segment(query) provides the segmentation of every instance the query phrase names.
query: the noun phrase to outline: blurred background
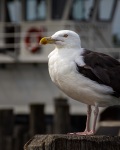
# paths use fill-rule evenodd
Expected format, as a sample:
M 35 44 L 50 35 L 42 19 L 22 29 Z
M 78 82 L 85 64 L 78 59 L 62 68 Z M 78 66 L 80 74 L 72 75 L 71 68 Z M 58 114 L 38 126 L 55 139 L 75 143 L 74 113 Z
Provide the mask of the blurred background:
M 64 133 L 84 130 L 86 118 L 86 106 L 83 104 L 71 99 L 62 93 L 51 81 L 48 71 L 47 56 L 54 48 L 54 47 L 50 45 L 42 47 L 39 44 L 40 39 L 45 36 L 49 36 L 56 32 L 56 31 L 66 29 L 75 31 L 80 35 L 82 47 L 96 51 L 106 53 L 119 60 L 120 58 L 120 0 L 0 0 L 0 149 L 9 150 L 22 150 L 25 143 L 35 134 L 58 133 Z M 96 134 L 119 135 L 120 125 L 120 107 L 113 107 L 101 109 L 98 126 Z

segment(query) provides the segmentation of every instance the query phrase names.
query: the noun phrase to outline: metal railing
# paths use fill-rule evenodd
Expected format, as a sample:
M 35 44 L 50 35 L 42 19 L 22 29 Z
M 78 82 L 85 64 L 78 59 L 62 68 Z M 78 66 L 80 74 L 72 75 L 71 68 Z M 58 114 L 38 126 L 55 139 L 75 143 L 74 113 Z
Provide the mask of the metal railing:
M 120 48 L 115 48 L 111 45 L 113 44 L 109 45 L 108 42 L 106 45 L 106 37 L 103 36 L 103 35 L 97 27 L 94 28 L 92 27 L 94 31 L 93 33 L 95 33 L 94 36 L 91 36 L 91 34 L 89 34 L 89 30 L 87 34 L 81 34 L 81 39 L 82 43 L 85 43 L 86 44 L 86 48 L 91 49 L 91 47 L 89 47 L 90 40 L 92 40 L 93 43 L 96 42 L 94 39 L 97 40 L 98 38 L 104 46 L 105 47 L 107 48 L 94 48 L 93 50 L 104 53 L 108 54 L 117 59 L 120 60 Z M 26 46 L 25 41 L 25 37 L 27 36 L 27 32 L 20 32 L 16 31 L 13 33 L 0 32 L 0 50 L 3 49 L 3 51 L 0 51 L 1 52 L 6 51 L 13 48 L 15 50 L 13 51 L 18 51 L 19 49 L 19 53 L 23 47 L 24 44 L 24 48 Z M 34 32 L 30 35 L 31 41 L 30 39 L 31 44 L 34 44 L 35 43 L 35 39 L 39 34 L 38 32 Z M 46 31 L 41 34 L 45 35 L 51 35 L 51 31 L 49 32 Z M 10 39 L 13 39 L 13 42 L 10 42 Z M 93 40 L 90 38 L 94 38 Z M 74 27 L 72 26 L 71 26 L 72 28 Z

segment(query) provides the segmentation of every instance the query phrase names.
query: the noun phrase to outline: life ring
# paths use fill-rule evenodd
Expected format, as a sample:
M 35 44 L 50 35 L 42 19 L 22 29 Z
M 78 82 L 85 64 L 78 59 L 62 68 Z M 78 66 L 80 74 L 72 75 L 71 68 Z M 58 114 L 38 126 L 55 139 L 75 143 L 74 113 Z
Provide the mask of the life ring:
M 32 28 L 28 30 L 27 33 L 26 37 L 25 38 L 25 43 L 28 50 L 32 53 L 34 53 L 40 51 L 41 49 L 39 45 L 39 42 L 42 37 L 41 32 L 43 31 L 36 28 Z

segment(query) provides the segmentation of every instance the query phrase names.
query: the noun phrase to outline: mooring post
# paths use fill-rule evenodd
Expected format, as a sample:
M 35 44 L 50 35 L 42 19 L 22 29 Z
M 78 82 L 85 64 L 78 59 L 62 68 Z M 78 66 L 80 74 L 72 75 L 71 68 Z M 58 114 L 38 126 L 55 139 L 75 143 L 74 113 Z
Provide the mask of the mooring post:
M 24 149 L 25 150 L 120 150 L 120 137 L 118 136 L 86 136 L 68 135 L 35 135 L 29 142 L 25 144 Z
M 30 107 L 30 136 L 34 136 L 36 134 L 44 134 L 45 132 L 45 119 L 44 108 L 44 104 L 31 104 Z
M 14 114 L 13 109 L 1 109 L 0 112 L 0 149 L 3 150 L 1 149 L 8 150 L 12 150 L 12 144 L 13 136 L 14 120 Z
M 55 107 L 54 122 L 54 133 L 58 134 L 62 134 L 60 133 L 64 134 L 69 132 L 70 128 L 70 118 L 69 109 L 69 105 L 67 99 L 63 98 L 56 98 L 54 101 Z

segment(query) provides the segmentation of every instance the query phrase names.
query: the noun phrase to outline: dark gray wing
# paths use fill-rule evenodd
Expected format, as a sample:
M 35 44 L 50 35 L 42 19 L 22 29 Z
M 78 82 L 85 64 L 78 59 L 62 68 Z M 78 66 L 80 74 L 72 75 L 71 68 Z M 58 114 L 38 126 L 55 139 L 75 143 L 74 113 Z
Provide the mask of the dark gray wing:
M 115 95 L 117 97 L 119 97 L 120 95 L 120 63 L 118 61 L 111 57 L 105 54 L 101 53 L 93 52 L 89 50 L 85 50 L 83 54 L 83 59 L 86 65 L 81 67 L 77 63 L 77 67 L 78 71 L 86 77 L 89 78 L 94 81 L 99 82 L 97 83 L 102 84 L 112 87 L 115 92 L 112 94 Z

